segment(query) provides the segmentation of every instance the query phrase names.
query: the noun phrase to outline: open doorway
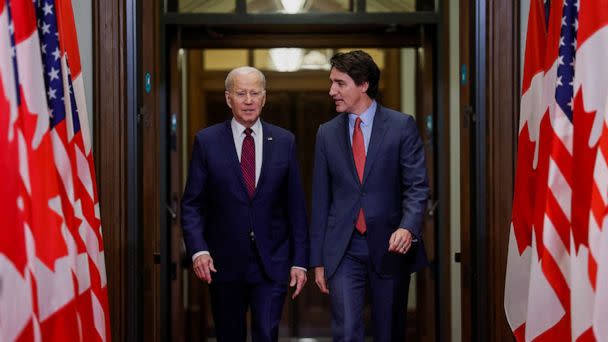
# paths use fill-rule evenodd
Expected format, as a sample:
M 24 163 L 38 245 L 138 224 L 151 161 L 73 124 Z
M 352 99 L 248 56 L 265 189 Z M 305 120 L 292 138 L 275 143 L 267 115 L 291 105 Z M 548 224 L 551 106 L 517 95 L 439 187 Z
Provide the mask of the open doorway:
M 252 65 L 262 70 L 267 78 L 267 101 L 262 114 L 263 120 L 280 126 L 294 133 L 296 137 L 298 157 L 307 203 L 310 209 L 315 138 L 318 126 L 336 116 L 334 105 L 328 94 L 329 59 L 335 52 L 351 50 L 345 47 L 337 48 L 293 48 L 289 51 L 270 49 L 184 49 L 172 50 L 177 56 L 171 59 L 177 63 L 171 78 L 179 89 L 179 96 L 172 96 L 170 106 L 179 110 L 172 111 L 171 162 L 171 192 L 178 202 L 183 189 L 194 136 L 200 129 L 231 119 L 231 113 L 225 102 L 224 91 L 224 80 L 229 69 L 243 65 Z M 413 114 L 424 107 L 424 94 L 416 97 L 417 61 L 420 57 L 418 48 L 362 48 L 372 55 L 382 71 L 378 101 L 385 106 Z M 194 341 L 203 338 L 213 339 L 215 335 L 209 300 L 208 287 L 198 280 L 190 270 L 179 235 L 175 235 L 171 246 L 172 254 L 181 259 L 176 264 L 181 266 L 177 275 L 178 280 L 172 288 L 173 298 L 181 298 L 179 305 L 174 306 L 175 314 L 183 318 L 173 327 L 184 341 Z M 328 297 L 319 292 L 313 281 L 309 281 L 298 300 L 292 301 L 286 297 L 279 334 L 283 338 L 311 338 L 322 339 L 331 337 L 331 315 Z M 415 278 L 411 283 L 408 307 L 408 336 L 414 340 L 426 335 L 425 326 L 433 327 L 434 311 L 434 285 L 429 277 Z M 432 126 L 428 126 L 429 118 L 419 114 L 419 122 L 428 123 L 420 128 L 427 148 L 429 172 L 433 174 L 433 157 Z M 365 316 L 366 326 L 371 327 L 371 313 L 368 306 Z M 433 220 L 430 216 L 425 230 L 433 231 Z M 301 55 L 297 64 L 293 64 L 294 53 Z M 286 63 L 292 63 L 289 70 L 284 70 Z M 175 226 L 173 231 L 179 231 L 179 226 Z M 309 280 L 315 276 L 309 273 Z
M 336 115 L 328 94 L 328 70 L 311 68 L 287 72 L 276 70 L 277 66 L 267 61 L 271 48 L 283 47 L 300 48 L 305 56 L 314 51 L 326 58 L 340 49 L 364 48 L 379 54 L 375 59 L 382 67 L 380 102 L 386 106 L 414 114 L 425 144 L 430 181 L 433 191 L 424 231 L 431 267 L 418 274 L 411 286 L 415 294 L 411 294 L 409 333 L 415 340 L 432 341 L 438 340 L 445 323 L 442 319 L 449 310 L 449 293 L 444 293 L 438 284 L 447 281 L 441 265 L 449 263 L 449 255 L 438 246 L 449 244 L 445 239 L 450 233 L 439 228 L 436 203 L 443 191 L 436 186 L 443 161 L 439 157 L 440 118 L 438 114 L 438 60 L 437 15 L 428 11 L 421 13 L 394 13 L 386 17 L 366 12 L 324 15 L 278 15 L 273 16 L 240 14 L 237 6 L 237 13 L 217 15 L 168 13 L 163 16 L 162 42 L 166 70 L 163 77 L 167 85 L 161 97 L 161 153 L 166 152 L 166 164 L 161 160 L 161 167 L 165 168 L 166 180 L 160 177 L 161 195 L 171 209 L 166 223 L 161 219 L 161 248 L 160 325 L 165 328 L 167 339 L 178 341 L 198 341 L 213 338 L 214 334 L 206 287 L 192 277 L 188 259 L 184 259 L 179 220 L 179 204 L 194 134 L 200 129 L 231 117 L 223 96 L 225 75 L 231 67 L 244 64 L 253 65 L 263 70 L 267 77 L 268 100 L 262 115 L 263 119 L 292 131 L 296 135 L 299 159 L 305 190 L 309 199 L 314 142 L 318 126 Z M 286 302 L 279 336 L 287 338 L 326 338 L 331 336 L 328 299 L 320 294 L 310 275 L 304 294 L 295 302 Z M 220 66 L 204 63 L 230 60 L 213 54 L 228 52 L 240 54 L 239 63 Z M 403 91 L 408 88 L 414 92 Z
M 335 52 L 350 50 L 346 48 L 332 48 L 314 49 L 293 48 L 289 49 L 182 49 L 178 51 L 179 72 L 181 80 L 181 116 L 177 121 L 182 142 L 177 165 L 171 169 L 181 169 L 181 175 L 172 175 L 182 179 L 181 188 L 175 189 L 179 192 L 183 187 L 194 136 L 200 129 L 231 119 L 231 113 L 225 102 L 224 89 L 224 80 L 229 69 L 243 65 L 252 65 L 262 70 L 267 77 L 267 101 L 262 113 L 262 120 L 287 129 L 295 134 L 297 142 L 297 152 L 308 208 L 311 208 L 312 174 L 316 133 L 319 125 L 336 116 L 334 104 L 328 94 L 329 59 Z M 378 101 L 384 105 L 410 113 L 415 113 L 415 72 L 416 50 L 412 48 L 362 48 L 372 55 L 382 72 Z M 330 324 L 331 316 L 328 296 L 321 294 L 314 284 L 314 275 L 309 273 L 309 282 L 296 302 L 286 298 L 279 333 L 280 337 L 327 338 L 331 336 Z M 186 340 L 191 336 L 205 336 L 213 339 L 215 335 L 208 294 L 208 287 L 200 282 L 187 267 L 183 271 L 184 286 L 182 290 L 185 322 L 191 322 L 184 327 Z M 410 335 L 413 340 L 416 336 L 416 280 L 411 287 L 409 310 Z M 365 311 L 366 326 L 370 326 L 371 312 Z M 181 248 L 179 240 L 172 248 Z

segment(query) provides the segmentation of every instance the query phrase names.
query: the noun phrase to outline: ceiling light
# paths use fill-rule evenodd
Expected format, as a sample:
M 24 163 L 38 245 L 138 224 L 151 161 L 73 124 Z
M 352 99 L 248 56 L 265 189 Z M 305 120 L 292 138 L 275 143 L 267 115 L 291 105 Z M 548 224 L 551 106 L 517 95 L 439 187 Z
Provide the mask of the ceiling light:
M 307 0 L 281 0 L 281 3 L 286 13 L 292 14 L 299 13 L 302 9 L 306 1 Z
M 272 61 L 277 70 L 282 72 L 286 72 L 295 71 L 299 70 L 302 62 L 304 52 L 303 49 L 297 48 L 274 48 L 268 50 Z

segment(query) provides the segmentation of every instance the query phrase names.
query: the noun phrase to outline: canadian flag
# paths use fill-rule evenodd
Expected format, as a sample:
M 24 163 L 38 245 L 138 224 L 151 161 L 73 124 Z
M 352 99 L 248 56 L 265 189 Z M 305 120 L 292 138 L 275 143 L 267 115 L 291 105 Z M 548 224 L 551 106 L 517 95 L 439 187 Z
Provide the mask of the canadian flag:
M 572 265 L 579 271 L 573 274 L 576 280 L 573 290 L 573 331 L 579 340 L 586 341 L 595 339 L 599 341 L 608 341 L 608 193 L 608 63 L 608 0 L 588 0 L 580 4 L 578 31 L 578 44 L 575 67 L 577 71 L 574 84 L 576 95 L 574 103 L 575 114 L 588 118 L 581 122 L 590 121 L 584 125 L 589 126 L 591 132 L 588 139 L 581 138 L 581 149 L 591 150 L 589 159 L 595 162 L 592 175 L 589 179 L 590 208 L 584 208 L 588 224 L 573 227 L 575 244 L 575 249 L 572 253 L 577 262 Z
M 0 1 L 0 140 L 0 162 L 8 166 L 0 171 L 3 181 L 11 185 L 2 189 L 1 200 L 7 215 L 2 215 L 2 234 L 11 237 L 0 242 L 0 266 L 2 285 L 0 296 L 0 341 L 108 341 L 110 337 L 104 255 L 90 136 L 74 20 L 70 1 L 55 0 L 27 1 Z
M 583 341 L 608 341 L 607 314 L 608 298 L 604 284 L 608 282 L 606 235 L 603 226 L 607 222 L 608 186 L 608 107 L 608 48 L 608 0 L 571 0 L 550 2 L 549 17 L 545 18 L 544 3 L 540 0 L 532 0 L 530 6 L 522 90 L 520 126 L 516 180 L 505 289 L 505 308 L 507 317 L 518 341 L 547 341 L 560 340 Z

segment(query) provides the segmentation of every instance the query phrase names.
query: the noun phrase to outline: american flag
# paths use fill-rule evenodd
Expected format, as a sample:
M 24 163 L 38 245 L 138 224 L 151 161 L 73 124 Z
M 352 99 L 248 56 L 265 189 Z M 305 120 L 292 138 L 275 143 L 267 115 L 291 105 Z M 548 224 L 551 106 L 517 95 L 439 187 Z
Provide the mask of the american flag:
M 0 341 L 108 341 L 110 337 L 107 296 L 107 288 L 99 211 L 84 92 L 71 2 L 63 0 L 20 1 L 0 0 L 0 71 L 2 83 L 0 94 L 0 139 L 5 139 L 0 146 L 0 161 L 9 167 L 0 171 L 4 181 L 15 185 L 2 193 L 3 208 L 15 209 L 2 224 L 3 234 L 14 237 L 13 243 L 0 243 L 0 269 L 2 285 L 0 289 Z
M 542 3 L 538 0 L 531 0 L 529 14 L 523 77 L 518 157 L 511 232 L 505 289 L 505 308 L 508 320 L 518 341 L 549 341 L 560 340 L 583 341 L 608 341 L 608 334 L 603 331 L 607 316 L 600 308 L 608 306 L 608 299 L 600 297 L 599 269 L 608 267 L 605 262 L 597 263 L 600 251 L 607 252 L 599 247 L 605 217 L 608 194 L 608 128 L 605 124 L 608 93 L 608 68 L 605 62 L 608 57 L 608 15 L 604 14 L 608 4 L 607 0 L 591 0 L 580 3 L 576 0 L 555 1 Z M 541 23 L 547 23 L 547 33 Z

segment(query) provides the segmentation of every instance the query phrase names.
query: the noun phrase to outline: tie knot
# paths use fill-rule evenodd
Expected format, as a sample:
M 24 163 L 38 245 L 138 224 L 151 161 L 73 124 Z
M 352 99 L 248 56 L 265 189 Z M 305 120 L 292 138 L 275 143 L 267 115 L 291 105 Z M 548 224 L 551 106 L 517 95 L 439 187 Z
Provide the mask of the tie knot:
M 251 136 L 252 132 L 253 132 L 251 128 L 246 128 L 244 132 L 245 133 L 247 137 Z
M 360 125 L 362 122 L 361 118 L 359 117 L 357 117 L 355 121 L 355 127 L 360 127 Z

